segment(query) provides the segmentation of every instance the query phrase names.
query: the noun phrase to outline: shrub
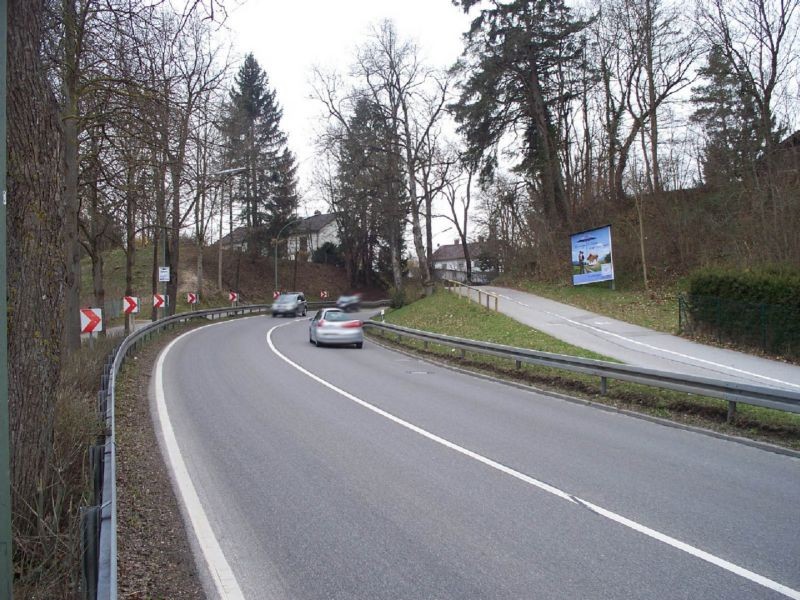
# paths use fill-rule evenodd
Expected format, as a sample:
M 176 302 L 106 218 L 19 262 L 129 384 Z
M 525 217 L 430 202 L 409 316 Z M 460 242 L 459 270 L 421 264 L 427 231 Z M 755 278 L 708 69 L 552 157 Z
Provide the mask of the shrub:
M 694 329 L 716 335 L 718 339 L 759 347 L 778 354 L 800 355 L 800 271 L 785 267 L 768 267 L 757 270 L 725 271 L 707 269 L 694 273 L 689 280 L 689 315 Z

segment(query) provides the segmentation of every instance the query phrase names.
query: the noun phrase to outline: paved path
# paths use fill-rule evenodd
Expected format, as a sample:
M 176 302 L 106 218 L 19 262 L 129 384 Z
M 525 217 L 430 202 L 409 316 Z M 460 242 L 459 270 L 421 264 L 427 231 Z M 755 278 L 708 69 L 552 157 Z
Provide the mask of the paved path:
M 674 372 L 800 391 L 800 367 L 743 353 L 701 344 L 677 336 L 659 332 L 604 316 L 528 293 L 501 287 L 487 286 L 480 289 L 500 295 L 498 310 L 522 323 L 576 346 L 591 350 L 632 365 Z

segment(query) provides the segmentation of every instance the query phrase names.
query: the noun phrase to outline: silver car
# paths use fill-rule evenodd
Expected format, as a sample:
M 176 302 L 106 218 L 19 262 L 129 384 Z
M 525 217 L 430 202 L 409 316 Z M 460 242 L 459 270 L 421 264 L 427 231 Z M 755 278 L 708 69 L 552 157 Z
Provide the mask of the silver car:
M 294 317 L 299 316 L 305 316 L 307 311 L 307 303 L 303 294 L 298 292 L 291 292 L 281 294 L 272 305 L 271 310 L 273 317 L 287 315 Z
M 327 308 L 319 311 L 311 320 L 309 328 L 309 342 L 318 346 L 325 345 L 353 345 L 357 348 L 363 348 L 363 322 L 350 316 L 340 309 L 336 308 Z

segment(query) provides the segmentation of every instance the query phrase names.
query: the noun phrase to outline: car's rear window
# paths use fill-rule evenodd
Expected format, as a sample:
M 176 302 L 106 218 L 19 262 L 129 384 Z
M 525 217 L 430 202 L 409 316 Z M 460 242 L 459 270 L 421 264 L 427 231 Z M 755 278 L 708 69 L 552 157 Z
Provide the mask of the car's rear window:
M 299 296 L 295 295 L 281 295 L 278 299 L 278 303 L 288 303 L 295 302 Z
M 338 311 L 332 311 L 325 314 L 324 319 L 330 321 L 335 321 L 337 322 L 355 320 L 351 316 L 346 313 Z

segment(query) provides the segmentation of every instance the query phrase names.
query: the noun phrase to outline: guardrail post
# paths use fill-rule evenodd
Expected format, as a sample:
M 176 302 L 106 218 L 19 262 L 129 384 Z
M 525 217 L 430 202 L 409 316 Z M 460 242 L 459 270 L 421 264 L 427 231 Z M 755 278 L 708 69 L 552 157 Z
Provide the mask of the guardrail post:
M 520 368 L 521 370 L 522 364 L 521 360 L 517 359 L 515 361 L 515 367 L 518 371 Z
M 608 382 L 607 377 L 601 377 L 600 394 L 603 396 L 607 395 Z
M 729 424 L 733 422 L 736 414 L 737 404 L 735 401 L 728 401 L 727 416 L 726 420 Z
M 80 507 L 81 557 L 82 564 L 81 573 L 81 585 L 82 597 L 86 600 L 93 600 L 97 599 L 99 530 L 101 518 L 101 506 Z
M 424 341 L 423 342 L 423 346 L 425 350 L 428 350 L 428 341 L 426 340 Z
M 461 349 L 460 352 L 460 358 L 463 359 L 464 359 L 466 355 L 466 351 L 463 349 Z

